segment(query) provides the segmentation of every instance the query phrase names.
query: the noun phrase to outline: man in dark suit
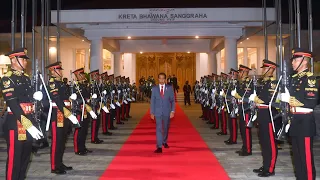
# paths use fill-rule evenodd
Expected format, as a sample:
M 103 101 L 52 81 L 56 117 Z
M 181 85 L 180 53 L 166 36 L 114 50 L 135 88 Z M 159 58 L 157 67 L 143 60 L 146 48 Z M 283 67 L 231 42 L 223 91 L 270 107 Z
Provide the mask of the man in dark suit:
M 174 89 L 175 94 L 176 93 L 178 89 L 178 84 L 176 76 L 173 74 L 172 81 L 173 87 Z
M 184 94 L 184 102 L 185 106 L 188 102 L 189 105 L 191 105 L 190 98 L 190 93 L 193 93 L 191 91 L 191 87 L 188 83 L 188 82 L 187 80 L 183 88 Z
M 164 148 L 169 148 L 168 144 L 167 143 L 170 120 L 170 119 L 174 117 L 175 107 L 175 103 L 174 96 L 173 87 L 165 84 L 166 78 L 166 74 L 161 72 L 158 76 L 159 81 L 159 85 L 157 85 L 153 86 L 152 90 L 151 101 L 151 119 L 156 119 L 156 131 L 157 145 L 157 149 L 153 152 L 158 153 L 162 153 L 162 146 L 164 146 Z M 163 129 L 163 134 L 162 132 Z

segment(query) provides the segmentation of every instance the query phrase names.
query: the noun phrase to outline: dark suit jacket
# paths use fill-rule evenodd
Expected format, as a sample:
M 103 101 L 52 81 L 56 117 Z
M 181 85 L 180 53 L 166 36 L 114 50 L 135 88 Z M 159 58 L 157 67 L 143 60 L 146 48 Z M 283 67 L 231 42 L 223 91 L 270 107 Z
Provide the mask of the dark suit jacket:
M 168 117 L 173 110 L 174 113 L 175 109 L 175 105 L 174 92 L 172 86 L 166 84 L 165 86 L 164 93 L 164 97 L 162 97 L 161 98 L 159 85 L 157 85 L 153 86 L 152 90 L 151 101 L 151 114 L 155 115 L 156 116 L 162 116 L 160 115 L 166 116 Z

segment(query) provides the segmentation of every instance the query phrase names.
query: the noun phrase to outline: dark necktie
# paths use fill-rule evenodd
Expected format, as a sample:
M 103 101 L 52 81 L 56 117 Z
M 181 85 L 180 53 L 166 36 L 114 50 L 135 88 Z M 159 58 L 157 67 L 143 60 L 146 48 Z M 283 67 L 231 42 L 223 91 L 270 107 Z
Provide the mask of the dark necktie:
M 160 94 L 163 99 L 164 95 L 163 85 L 161 85 L 161 89 Z

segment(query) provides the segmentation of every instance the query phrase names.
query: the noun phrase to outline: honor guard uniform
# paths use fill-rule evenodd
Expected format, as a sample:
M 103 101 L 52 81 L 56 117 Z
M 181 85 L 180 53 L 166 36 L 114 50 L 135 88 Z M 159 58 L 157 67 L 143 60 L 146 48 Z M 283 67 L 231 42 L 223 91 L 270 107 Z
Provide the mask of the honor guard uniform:
M 102 83 L 101 83 L 102 101 L 102 106 L 104 106 L 107 108 L 108 112 L 107 114 L 107 112 L 103 110 L 101 113 L 102 129 L 104 135 L 112 135 L 112 133 L 107 130 L 110 129 L 111 124 L 110 105 L 110 99 L 108 91 L 108 73 L 106 72 L 104 73 L 102 73 L 101 76 Z
M 120 84 L 120 91 L 121 89 L 120 96 L 121 112 L 121 120 L 123 121 L 127 121 L 129 120 L 125 117 L 127 105 L 128 105 L 128 102 L 126 98 L 126 86 L 125 77 L 121 77 Z
M 115 101 L 116 109 L 116 124 L 124 124 L 121 120 L 121 98 L 120 100 L 121 96 L 121 89 L 120 80 L 121 76 L 117 76 L 119 77 L 116 77 L 115 90 L 114 99 L 115 97 L 114 103 Z
M 80 155 L 82 156 L 87 154 L 88 152 L 90 153 L 93 151 L 88 150 L 85 145 L 86 139 L 88 132 L 89 121 L 90 121 L 89 117 L 87 117 L 87 111 L 93 119 L 97 118 L 96 114 L 92 111 L 92 108 L 86 103 L 90 103 L 90 95 L 88 87 L 88 84 L 84 81 L 86 81 L 84 74 L 84 70 L 85 69 L 81 68 L 76 70 L 72 73 L 76 76 L 77 80 L 74 84 L 74 89 L 73 91 L 77 94 L 72 94 L 71 97 L 72 100 L 77 102 L 80 105 L 77 109 L 77 118 L 80 123 L 81 127 L 79 128 L 75 128 L 74 135 L 74 148 L 75 154 Z M 83 117 L 82 119 L 82 115 L 83 113 Z
M 100 114 L 102 109 L 101 98 L 101 94 L 99 84 L 99 70 L 95 70 L 89 73 L 90 77 L 90 93 L 91 91 L 90 107 L 93 109 L 91 110 L 97 114 L 97 118 L 96 119 L 92 118 L 91 125 L 91 143 L 98 144 L 100 144 L 105 141 L 99 139 L 98 137 L 100 124 L 101 120 L 100 118 L 101 118 Z
M 279 65 L 271 61 L 264 59 L 262 69 L 263 67 L 264 76 L 259 86 L 257 94 L 250 95 L 249 99 L 255 102 L 259 110 L 257 118 L 258 124 L 259 132 L 258 136 L 261 147 L 263 160 L 263 166 L 258 169 L 254 169 L 253 172 L 258 173 L 258 177 L 268 177 L 274 175 L 274 171 L 278 152 L 275 136 L 273 117 L 271 117 L 268 106 L 270 102 L 272 97 L 277 97 L 275 90 L 277 82 L 273 77 L 273 73 Z M 277 111 L 273 106 L 271 110 L 273 116 L 277 114 Z
M 316 134 L 315 125 L 315 120 L 313 114 L 313 110 L 317 104 L 318 98 L 318 83 L 315 76 L 308 69 L 308 65 L 312 58 L 312 52 L 299 48 L 293 49 L 292 64 L 293 69 L 296 73 L 291 77 L 290 89 L 285 89 L 285 93 L 281 93 L 281 101 L 289 103 L 290 107 L 291 117 L 285 129 L 290 131 L 288 131 L 292 141 L 292 146 L 293 158 L 296 175 L 297 180 L 312 180 L 316 179 L 315 174 L 316 173 L 314 164 L 313 149 L 313 139 Z
M 243 65 L 239 65 L 239 76 L 243 78 L 239 81 L 239 88 L 231 94 L 237 99 L 238 99 L 239 105 L 239 126 L 243 145 L 242 146 L 241 150 L 235 152 L 237 153 L 241 156 L 247 156 L 252 155 L 252 137 L 251 128 L 247 127 L 247 125 L 249 121 L 250 111 L 248 101 L 250 94 L 252 94 L 252 82 L 248 76 L 248 74 L 251 69 Z
M 228 90 L 227 97 L 229 100 L 229 110 L 228 123 L 229 131 L 230 135 L 228 140 L 227 140 L 224 142 L 228 145 L 234 144 L 237 144 L 237 140 L 238 126 L 237 121 L 238 113 L 238 109 L 239 111 L 237 100 L 236 98 L 232 96 L 232 91 L 236 89 L 238 86 L 237 75 L 238 77 L 239 72 L 236 70 L 232 68 L 231 69 L 229 74 L 232 76 L 231 81 L 230 83 L 229 81 L 229 86 Z
M 213 112 L 214 122 L 212 127 L 210 128 L 213 129 L 219 129 L 219 118 L 217 102 L 218 100 L 218 94 L 219 92 L 217 91 L 218 87 L 218 83 L 217 80 L 219 79 L 219 75 L 213 74 L 212 73 L 213 77 L 213 88 L 211 93 L 211 97 L 213 102 Z
M 24 73 L 25 68 L 29 59 L 27 55 L 27 50 L 23 48 L 19 48 L 5 55 L 11 59 L 11 70 L 6 73 L 1 80 L 1 88 L 3 96 L 7 106 L 7 110 L 8 114 L 3 125 L 4 135 L 7 145 L 6 179 L 13 180 L 25 179 L 27 169 L 30 162 L 30 157 L 32 149 L 32 144 L 33 138 L 37 140 L 43 136 L 42 132 L 37 129 L 39 125 L 34 122 L 32 118 L 33 108 L 33 90 L 31 86 L 31 81 L 28 75 Z M 34 94 L 36 100 L 41 100 L 42 95 L 41 91 Z
M 126 86 L 127 100 L 128 102 L 125 114 L 125 116 L 127 119 L 132 118 L 130 115 L 131 104 L 133 100 L 132 97 L 133 90 L 131 84 L 130 85 L 130 81 L 129 77 L 127 77 L 125 83 L 126 81 Z
M 218 100 L 219 104 L 218 110 L 219 118 L 221 122 L 221 131 L 216 134 L 218 135 L 227 135 L 227 113 L 225 108 L 226 106 L 225 98 L 226 94 L 225 94 L 227 87 L 227 81 L 228 75 L 224 73 L 221 73 L 221 79 L 219 88 L 218 92 L 219 92 Z
M 70 108 L 70 102 L 62 98 L 65 93 L 62 88 L 63 84 L 61 70 L 63 70 L 60 62 L 57 62 L 45 67 L 50 71 L 51 75 L 49 82 L 49 91 L 52 103 L 51 128 L 52 135 L 51 148 L 51 152 L 50 156 L 51 160 L 51 172 L 57 174 L 64 174 L 67 172 L 64 170 L 72 170 L 72 167 L 68 167 L 63 164 L 63 156 L 65 148 L 66 138 L 67 138 L 65 130 L 68 130 L 64 128 L 65 124 L 65 118 L 67 118 L 74 124 L 78 124 L 77 118 L 72 114 L 68 108 Z
M 109 97 L 107 100 L 107 103 L 110 107 L 110 114 L 109 129 L 113 130 L 117 129 L 114 125 L 114 120 L 115 122 L 117 114 L 116 111 L 116 106 L 115 101 L 116 89 L 114 83 L 114 74 L 113 74 L 109 76 L 108 76 L 107 93 Z

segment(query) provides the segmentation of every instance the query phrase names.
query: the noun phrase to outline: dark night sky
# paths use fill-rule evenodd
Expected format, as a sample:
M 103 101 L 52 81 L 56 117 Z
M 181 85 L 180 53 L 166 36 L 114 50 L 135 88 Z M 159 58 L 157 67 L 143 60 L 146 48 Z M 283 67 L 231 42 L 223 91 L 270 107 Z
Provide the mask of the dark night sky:
M 214 8 L 223 7 L 262 7 L 262 0 L 222 0 L 216 1 L 200 0 L 196 1 L 192 0 L 154 0 L 148 0 L 122 1 L 91 0 L 61 0 L 61 5 L 62 9 L 114 9 L 137 8 L 203 8 L 210 7 Z M 3 1 L 0 7 L 0 32 L 10 32 L 11 12 L 11 0 L 1 0 Z M 313 6 L 313 20 L 315 29 L 320 29 L 320 23 L 315 20 L 320 19 L 320 11 L 315 7 L 320 7 L 320 0 L 312 0 Z M 302 28 L 305 29 L 307 28 L 307 0 L 301 0 L 301 12 Z M 282 7 L 283 21 L 284 23 L 288 22 L 288 0 L 282 0 Z M 28 16 L 27 14 L 28 22 L 27 28 L 30 32 L 31 20 L 31 0 L 28 0 Z M 274 0 L 267 0 L 267 7 L 274 7 Z M 56 9 L 56 0 L 51 0 L 52 4 L 52 9 Z M 18 8 L 19 9 L 18 16 L 18 21 L 20 17 L 20 4 Z M 40 12 L 38 11 L 38 22 L 40 19 Z M 37 9 L 40 10 L 40 4 L 39 4 Z M 40 0 L 36 0 L 39 2 L 40 3 Z

